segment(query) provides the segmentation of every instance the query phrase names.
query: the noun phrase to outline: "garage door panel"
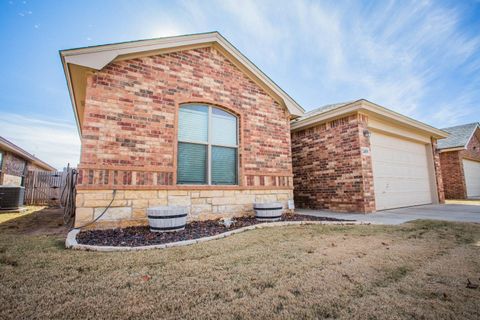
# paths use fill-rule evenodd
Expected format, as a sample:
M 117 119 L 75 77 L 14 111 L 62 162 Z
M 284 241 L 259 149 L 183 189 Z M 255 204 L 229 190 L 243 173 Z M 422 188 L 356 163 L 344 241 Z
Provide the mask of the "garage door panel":
M 375 197 L 377 210 L 381 210 L 416 205 L 427 204 L 432 202 L 432 189 L 430 183 L 430 173 L 426 146 L 422 143 L 418 143 L 403 139 L 377 133 L 373 133 L 371 137 L 372 162 L 374 178 Z
M 397 193 L 420 192 L 424 192 L 430 197 L 431 191 L 430 193 L 430 188 L 427 184 L 426 186 L 421 179 L 399 179 L 383 178 L 379 178 L 375 180 L 376 184 L 375 183 L 375 188 L 377 191 L 377 185 L 378 183 L 378 190 L 385 192 L 391 191 Z
M 463 161 L 465 179 L 467 191 L 467 197 L 480 197 L 480 162 L 473 161 L 465 159 Z
M 395 203 L 395 208 L 407 207 L 411 206 L 420 205 L 422 205 L 426 203 L 422 200 L 418 199 L 413 199 L 409 198 L 409 194 L 412 194 L 409 192 L 405 193 L 397 192 L 396 193 L 389 195 L 388 199 L 387 201 L 385 197 L 380 198 L 379 203 L 376 205 L 379 206 L 384 209 L 377 209 L 380 210 L 393 209 L 390 207 L 391 203 Z
M 402 150 L 401 154 L 396 150 L 392 148 L 377 148 L 377 152 L 379 156 L 376 160 L 380 163 L 383 162 L 390 164 L 394 164 L 408 166 L 414 166 L 425 167 L 425 152 L 423 152 L 423 156 L 418 154 L 410 154 Z M 418 152 L 422 152 L 422 150 L 418 150 Z
M 386 177 L 398 179 L 428 179 L 428 172 L 425 172 L 425 167 L 421 166 L 409 166 L 404 164 L 400 164 L 393 162 L 389 163 L 385 162 L 376 162 L 376 169 L 375 174 L 378 177 Z M 393 163 L 396 166 L 392 166 Z

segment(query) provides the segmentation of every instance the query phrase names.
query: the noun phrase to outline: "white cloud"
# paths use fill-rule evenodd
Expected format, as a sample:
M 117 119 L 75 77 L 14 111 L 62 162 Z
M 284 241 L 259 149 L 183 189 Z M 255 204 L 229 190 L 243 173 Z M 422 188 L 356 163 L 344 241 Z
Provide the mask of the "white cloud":
M 184 1 L 183 6 L 190 16 L 188 29 L 204 29 L 217 24 L 222 25 L 228 37 L 261 67 L 266 71 L 273 70 L 284 82 L 318 99 L 310 105 L 304 105 L 307 109 L 322 104 L 364 97 L 410 116 L 419 117 L 432 107 L 424 102 L 442 90 L 442 78 L 451 80 L 451 71 L 463 69 L 473 74 L 479 67 L 478 56 L 480 48 L 480 36 L 468 34 L 462 25 L 463 9 L 459 6 L 448 6 L 432 1 L 380 1 L 364 6 L 354 1 L 332 3 L 324 1 L 218 1 L 212 6 L 200 6 L 194 2 Z M 479 93 L 465 91 L 458 94 L 475 96 Z M 459 100 L 458 95 L 450 100 Z
M 184 29 L 181 25 L 174 22 L 168 22 L 163 21 L 159 26 L 156 25 L 152 27 L 147 28 L 148 32 L 146 33 L 144 37 L 147 38 L 153 38 L 164 37 L 180 35 L 184 33 L 185 33 Z
M 80 140 L 75 125 L 65 124 L 64 120 L 34 118 L 11 113 L 0 112 L 0 135 L 44 161 L 60 170 L 69 163 L 71 166 L 75 166 L 79 163 L 80 145 Z
M 464 87 L 458 96 L 454 99 L 440 103 L 436 109 L 431 115 L 432 120 L 440 127 L 445 127 L 452 126 L 468 122 L 472 122 L 479 121 L 478 114 L 479 109 L 476 94 L 478 94 L 478 88 L 480 88 L 480 80 L 479 80 Z M 469 119 L 463 122 L 462 119 Z

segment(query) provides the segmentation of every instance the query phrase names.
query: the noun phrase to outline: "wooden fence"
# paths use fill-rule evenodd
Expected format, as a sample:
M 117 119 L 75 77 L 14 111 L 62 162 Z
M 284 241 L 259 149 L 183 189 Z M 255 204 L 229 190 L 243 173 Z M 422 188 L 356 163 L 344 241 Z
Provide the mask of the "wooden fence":
M 25 178 L 25 204 L 30 205 L 51 205 L 53 206 L 60 205 L 60 198 L 66 182 L 67 170 L 63 171 L 52 172 L 36 171 L 28 171 L 28 172 Z

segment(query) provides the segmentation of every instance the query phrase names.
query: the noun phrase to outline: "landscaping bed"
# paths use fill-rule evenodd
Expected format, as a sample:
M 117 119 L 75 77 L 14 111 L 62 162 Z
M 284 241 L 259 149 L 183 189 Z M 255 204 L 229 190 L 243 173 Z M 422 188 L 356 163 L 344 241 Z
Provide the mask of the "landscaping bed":
M 89 230 L 80 232 L 77 236 L 77 240 L 79 244 L 103 246 L 127 246 L 131 247 L 162 244 L 196 239 L 213 236 L 233 230 L 262 223 L 269 223 L 257 221 L 254 217 L 240 217 L 234 219 L 235 222 L 228 228 L 223 224 L 221 220 L 193 221 L 187 224 L 184 230 L 176 232 L 164 232 L 166 233 L 151 232 L 148 226 L 132 227 L 102 230 Z M 284 215 L 280 221 L 353 221 L 324 217 L 318 217 L 294 214 L 296 215 Z

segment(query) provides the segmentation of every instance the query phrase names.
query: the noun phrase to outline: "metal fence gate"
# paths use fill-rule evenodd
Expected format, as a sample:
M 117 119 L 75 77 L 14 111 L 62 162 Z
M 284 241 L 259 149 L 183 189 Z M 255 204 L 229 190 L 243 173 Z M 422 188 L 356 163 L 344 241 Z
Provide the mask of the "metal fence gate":
M 28 171 L 28 172 L 25 178 L 25 204 L 30 205 L 44 205 L 59 206 L 61 194 L 66 182 L 67 170 L 63 171 L 50 172 L 38 171 Z

